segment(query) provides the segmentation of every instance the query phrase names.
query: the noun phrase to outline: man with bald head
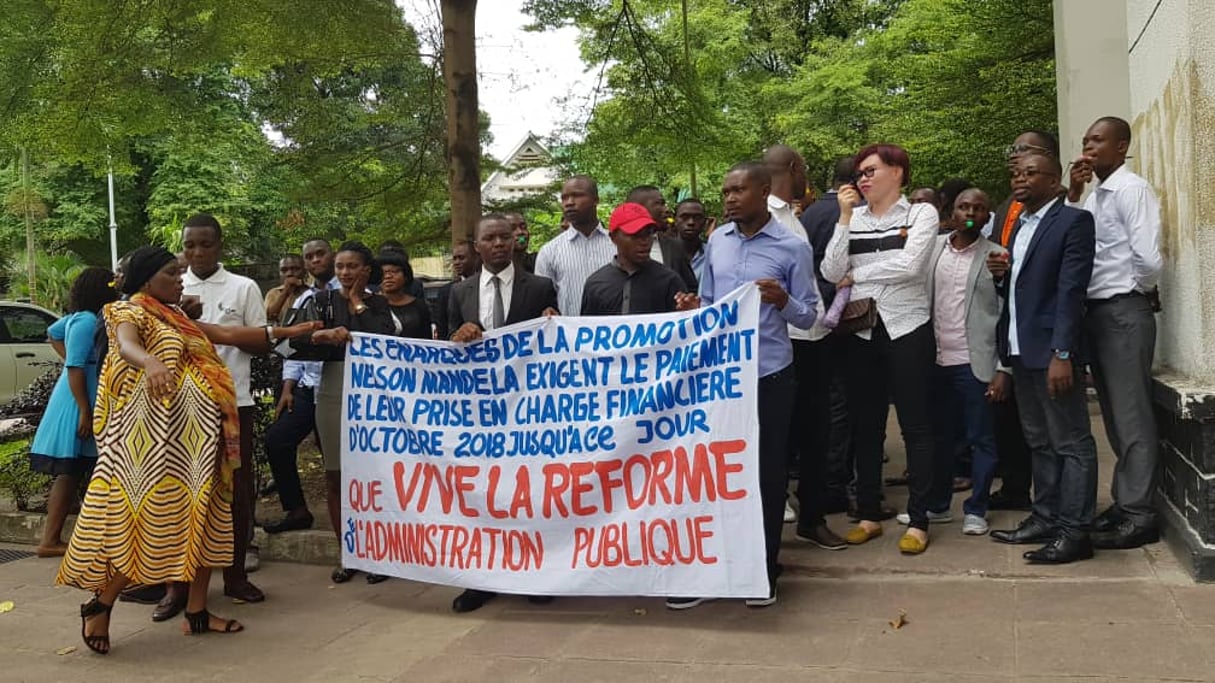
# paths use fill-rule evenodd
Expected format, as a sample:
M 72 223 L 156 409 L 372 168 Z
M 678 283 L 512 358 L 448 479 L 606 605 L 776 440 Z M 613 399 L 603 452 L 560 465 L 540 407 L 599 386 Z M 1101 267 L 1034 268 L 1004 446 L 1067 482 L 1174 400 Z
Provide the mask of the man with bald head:
M 1112 485 L 1113 504 L 1094 521 L 1094 545 L 1099 548 L 1130 549 L 1159 540 L 1156 512 L 1153 502 L 1158 458 L 1157 431 L 1151 398 L 1153 357 L 1156 337 L 1156 289 L 1162 267 L 1158 241 L 1161 227 L 1159 201 L 1148 183 L 1125 166 L 1132 130 L 1124 119 L 1104 116 L 1087 129 L 1083 139 L 1083 154 L 1072 165 L 1069 201 L 1078 201 L 1085 185 L 1096 176 L 1098 181 L 1083 206 L 1095 217 L 1097 241 L 1102 247 L 1096 254 L 1088 293 L 1084 325 L 1090 360 L 1106 432 L 1117 458 Z

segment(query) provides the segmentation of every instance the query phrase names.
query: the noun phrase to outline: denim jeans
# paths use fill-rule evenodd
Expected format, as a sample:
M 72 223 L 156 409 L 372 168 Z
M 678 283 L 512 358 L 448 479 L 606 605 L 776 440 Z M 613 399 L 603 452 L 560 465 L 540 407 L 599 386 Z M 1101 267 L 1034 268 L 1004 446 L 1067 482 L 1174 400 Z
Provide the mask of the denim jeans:
M 992 407 L 986 396 L 987 384 L 976 378 L 969 364 L 949 366 L 933 366 L 933 401 L 938 469 L 933 479 L 933 493 L 928 508 L 935 513 L 949 510 L 957 454 L 962 446 L 970 453 L 970 475 L 973 485 L 971 494 L 963 504 L 964 513 L 985 517 L 997 460 Z

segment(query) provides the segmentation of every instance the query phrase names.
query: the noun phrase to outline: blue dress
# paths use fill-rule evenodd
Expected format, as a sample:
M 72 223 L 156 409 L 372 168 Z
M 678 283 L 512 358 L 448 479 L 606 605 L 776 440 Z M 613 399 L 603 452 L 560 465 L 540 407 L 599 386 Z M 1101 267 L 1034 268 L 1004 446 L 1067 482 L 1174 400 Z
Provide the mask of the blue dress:
M 91 468 L 97 456 L 95 440 L 91 437 L 83 439 L 76 436 L 79 412 L 68 382 L 68 368 L 80 368 L 84 370 L 90 406 L 95 403 L 98 385 L 99 367 L 95 338 L 98 321 L 97 315 L 86 310 L 64 316 L 47 330 L 51 339 L 63 341 L 65 348 L 64 368 L 54 388 L 30 449 L 31 470 L 51 475 L 66 474 L 82 476 Z

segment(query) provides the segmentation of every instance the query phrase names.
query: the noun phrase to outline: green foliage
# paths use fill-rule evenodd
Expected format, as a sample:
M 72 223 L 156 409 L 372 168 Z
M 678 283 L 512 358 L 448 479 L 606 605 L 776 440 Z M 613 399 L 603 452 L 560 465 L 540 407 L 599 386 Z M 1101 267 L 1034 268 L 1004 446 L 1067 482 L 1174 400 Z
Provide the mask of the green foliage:
M 653 183 L 676 195 L 687 190 L 695 164 L 702 198 L 714 196 L 724 170 L 737 161 L 758 156 L 768 145 L 783 141 L 804 152 L 813 182 L 823 186 L 834 159 L 877 141 L 900 143 L 912 154 L 914 183 L 936 184 L 949 177 L 963 176 L 1001 196 L 1008 183 L 1000 150 L 1024 129 L 1052 129 L 1056 120 L 1051 2 L 1038 0 L 687 0 L 689 60 L 683 59 L 683 17 L 678 4 L 656 0 L 532 0 L 525 4 L 539 29 L 577 25 L 584 59 L 603 66 L 603 89 L 587 121 L 572 121 L 557 144 L 567 171 L 595 174 L 602 186 L 620 192 L 638 183 Z
M 40 250 L 35 253 L 36 279 L 34 293 L 30 291 L 27 267 L 28 263 L 28 253 L 23 250 L 15 252 L 4 264 L 4 271 L 9 283 L 7 297 L 28 300 L 52 311 L 62 312 L 67 304 L 71 285 L 84 266 L 76 255 L 69 252 L 50 253 Z
M 13 501 L 19 511 L 36 511 L 36 500 L 44 497 L 48 492 L 53 478 L 30 470 L 28 455 L 30 439 L 28 435 L 0 441 L 0 493 Z

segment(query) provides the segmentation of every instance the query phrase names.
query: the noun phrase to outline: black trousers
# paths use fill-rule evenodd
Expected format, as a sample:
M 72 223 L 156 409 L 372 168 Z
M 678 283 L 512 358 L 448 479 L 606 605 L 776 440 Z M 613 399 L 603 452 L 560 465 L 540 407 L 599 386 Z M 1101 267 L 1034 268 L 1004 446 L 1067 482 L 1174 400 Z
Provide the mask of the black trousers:
M 245 556 L 253 535 L 255 495 L 255 487 L 252 457 L 254 432 L 257 407 L 253 406 L 238 407 L 240 422 L 240 452 L 241 466 L 234 472 L 232 510 L 234 549 L 233 564 L 223 571 L 225 586 L 239 585 L 247 581 L 247 574 L 245 570 Z
M 266 450 L 270 468 L 278 491 L 283 510 L 289 512 L 306 506 L 297 464 L 298 446 L 307 436 L 315 431 L 315 416 L 314 389 L 297 385 L 293 390 L 294 402 L 291 412 L 284 411 L 266 432 Z
M 852 490 L 855 479 L 855 466 L 851 434 L 851 425 L 847 402 L 845 373 L 840 365 L 844 362 L 846 338 L 832 334 L 828 339 L 831 343 L 830 350 L 830 363 L 833 370 L 828 394 L 830 415 L 828 446 L 824 466 L 824 506 L 843 512 L 853 494 Z
M 811 529 L 824 522 L 824 508 L 828 492 L 826 478 L 827 464 L 831 442 L 831 393 L 833 357 L 832 348 L 839 345 L 834 335 L 818 341 L 792 339 L 796 382 L 796 398 L 792 415 L 789 443 L 790 451 L 796 454 L 800 474 L 797 486 L 799 508 L 798 523 L 800 528 Z
M 877 520 L 880 516 L 882 489 L 882 465 L 883 445 L 889 403 L 893 400 L 906 448 L 910 495 L 907 510 L 912 528 L 927 529 L 927 512 L 930 501 L 937 454 L 933 437 L 929 403 L 931 372 L 935 362 L 935 338 L 930 321 L 892 341 L 880 319 L 868 340 L 853 336 L 848 339 L 845 366 L 857 479 L 857 507 L 860 520 Z
M 1000 492 L 1004 495 L 1015 498 L 1029 499 L 1031 480 L 1031 457 L 1021 424 L 1021 418 L 1016 396 L 1017 390 L 1015 383 L 1010 381 L 1012 389 L 1005 401 L 993 404 L 994 427 L 998 460 L 997 472 L 1002 479 Z
M 774 583 L 776 579 L 788 478 L 788 444 L 791 420 L 796 393 L 796 381 L 792 365 L 782 370 L 760 378 L 758 382 L 757 398 L 759 418 L 759 479 L 769 580 Z

